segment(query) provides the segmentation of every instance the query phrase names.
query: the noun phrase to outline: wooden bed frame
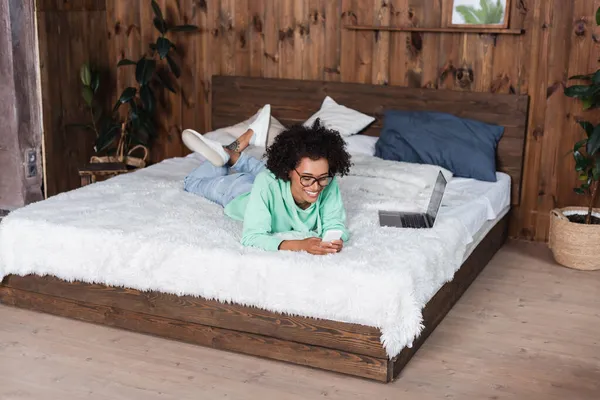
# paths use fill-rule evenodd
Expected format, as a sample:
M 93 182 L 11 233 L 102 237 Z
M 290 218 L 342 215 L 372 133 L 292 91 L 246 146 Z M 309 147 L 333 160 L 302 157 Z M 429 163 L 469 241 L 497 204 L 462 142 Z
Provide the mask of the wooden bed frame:
M 506 215 L 492 229 L 472 252 L 451 281 L 445 284 L 428 303 L 423 311 L 425 329 L 412 348 L 405 348 L 396 358 L 388 359 L 380 340 L 381 330 L 372 327 L 326 320 L 279 314 L 257 308 L 222 303 L 191 296 L 180 296 L 79 282 L 70 283 L 53 277 L 8 275 L 0 286 L 0 302 L 10 305 L 216 348 L 284 361 L 384 382 L 393 381 L 413 355 L 506 240 L 508 220 Z M 378 136 L 383 111 L 389 108 L 440 111 L 505 126 L 505 133 L 498 147 L 498 169 L 509 174 L 513 181 L 512 204 L 518 204 L 520 187 L 528 100 L 527 96 L 449 91 L 342 83 L 238 77 L 212 77 L 212 129 L 234 124 L 253 115 L 265 103 L 271 104 L 272 114 L 284 124 L 303 122 L 318 109 L 325 96 L 329 95 L 339 103 L 377 117 L 377 121 L 364 133 Z

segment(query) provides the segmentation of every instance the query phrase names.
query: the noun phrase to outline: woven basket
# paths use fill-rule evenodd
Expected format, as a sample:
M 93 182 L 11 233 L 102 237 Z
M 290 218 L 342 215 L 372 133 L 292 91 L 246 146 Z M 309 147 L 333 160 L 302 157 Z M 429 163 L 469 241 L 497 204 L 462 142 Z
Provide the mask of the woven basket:
M 555 209 L 550 212 L 549 246 L 553 253 L 555 260 L 560 264 L 567 267 L 580 270 L 596 270 L 600 269 L 600 225 L 593 225 L 574 223 L 567 218 L 567 215 L 578 214 L 587 214 L 587 208 L 581 207 L 567 207 L 559 209 Z M 593 214 L 600 218 L 600 209 L 593 209 Z
M 92 156 L 90 160 L 91 163 L 104 163 L 119 162 L 137 168 L 144 168 L 146 165 L 147 159 L 149 155 L 149 151 L 148 148 L 142 145 L 137 145 L 130 149 L 126 155 L 124 153 L 125 142 L 125 138 L 124 133 L 120 139 L 118 144 L 117 151 L 115 156 L 104 156 L 100 157 L 96 156 Z M 130 155 L 139 149 L 143 150 L 143 157 L 141 158 Z M 123 125 L 122 131 L 123 133 L 125 129 Z

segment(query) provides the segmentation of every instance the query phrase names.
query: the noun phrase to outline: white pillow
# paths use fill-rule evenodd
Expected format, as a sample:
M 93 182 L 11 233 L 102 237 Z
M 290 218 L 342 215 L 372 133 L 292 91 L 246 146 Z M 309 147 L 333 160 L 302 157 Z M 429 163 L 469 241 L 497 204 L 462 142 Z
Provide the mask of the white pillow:
M 311 116 L 303 125 L 307 127 L 312 126 L 318 117 L 321 121 L 322 125 L 329 129 L 338 131 L 343 136 L 350 136 L 356 134 L 361 131 L 375 120 L 375 118 L 364 114 L 342 105 L 337 104 L 331 97 L 327 96 L 323 102 L 320 110 Z
M 344 137 L 346 144 L 346 149 L 351 155 L 356 154 L 364 154 L 374 156 L 376 151 L 375 147 L 378 137 L 369 136 L 360 134 L 361 135 L 356 135 Z
M 224 133 L 229 135 L 236 139 L 248 130 L 249 125 L 255 120 L 262 109 L 261 107 L 253 116 L 246 120 L 233 125 L 205 133 L 207 137 L 212 139 L 214 137 L 223 139 L 222 133 Z M 284 125 L 280 123 L 277 119 L 271 116 L 270 126 L 267 138 L 267 147 L 271 145 L 277 136 L 286 129 Z M 218 140 L 217 138 L 212 140 Z

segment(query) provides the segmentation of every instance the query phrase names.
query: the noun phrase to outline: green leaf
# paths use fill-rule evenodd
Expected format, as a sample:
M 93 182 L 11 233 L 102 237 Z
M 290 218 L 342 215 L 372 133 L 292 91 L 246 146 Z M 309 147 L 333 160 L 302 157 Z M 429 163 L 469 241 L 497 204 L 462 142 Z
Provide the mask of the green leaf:
M 574 188 L 574 192 L 578 194 L 583 195 L 585 194 L 585 191 L 583 189 L 579 188 Z
M 172 43 L 168 39 L 163 37 L 159 37 L 157 40 L 156 45 L 158 53 L 159 53 L 160 59 L 164 59 L 168 54 L 172 46 Z
M 583 146 L 586 144 L 587 140 L 588 139 L 584 139 L 579 141 L 574 145 L 573 151 L 576 152 Z
M 96 107 L 98 108 L 94 108 L 92 112 L 94 121 L 97 123 L 99 122 L 102 116 L 103 112 L 102 108 L 100 107 Z
M 144 85 L 150 81 L 155 70 L 156 66 L 156 61 L 151 59 L 147 59 L 143 56 L 138 62 L 136 69 L 136 79 L 139 84 Z
M 169 81 L 168 77 L 161 76 L 163 75 L 159 73 L 158 75 L 157 73 L 157 78 L 159 82 L 162 86 L 166 88 L 173 93 L 176 93 L 175 89 L 172 86 Z
M 162 19 L 157 18 L 159 17 L 155 17 L 153 20 L 154 25 L 158 30 L 160 33 L 164 35 L 167 31 L 166 22 Z
M 150 117 L 142 119 L 142 126 L 148 133 L 150 137 L 156 137 L 156 128 Z
M 172 27 L 168 29 L 169 31 L 174 32 L 194 32 L 198 30 L 198 27 L 194 25 L 180 25 L 178 26 Z
M 128 103 L 130 106 L 130 116 L 132 120 L 138 119 L 139 115 L 139 111 L 137 103 L 131 99 Z
M 99 87 L 100 79 L 100 74 L 96 72 L 92 74 L 91 86 L 90 84 L 90 86 L 94 93 L 96 93 Z
M 594 84 L 599 84 L 600 82 L 600 70 L 599 70 L 593 75 L 593 79 L 592 79 Z
M 123 91 L 121 96 L 119 100 L 122 104 L 123 103 L 131 101 L 137 92 L 137 89 L 133 87 L 128 87 Z
M 145 85 L 141 87 L 140 92 L 140 96 L 145 109 L 146 110 L 150 113 L 152 113 L 154 109 L 155 105 L 155 102 L 154 95 L 151 89 L 148 85 Z
M 179 67 L 175 61 L 168 55 L 167 56 L 167 61 L 170 68 L 173 74 L 178 78 L 180 77 L 181 73 L 181 71 Z
M 593 169 L 592 170 L 593 179 L 596 181 L 600 180 L 600 157 L 597 157 L 595 161 L 595 165 Z
M 590 186 L 590 184 L 589 183 L 585 183 L 581 185 L 581 189 L 586 190 L 588 190 Z
M 91 80 L 91 72 L 89 67 L 86 63 L 81 66 L 80 73 L 80 78 L 82 83 L 86 86 L 90 86 Z
M 156 17 L 162 20 L 164 20 L 164 18 L 161 10 L 159 6 L 155 0 L 152 0 L 151 5 L 154 13 Z
M 121 97 L 117 101 L 114 108 L 113 107 L 113 111 L 115 111 L 119 108 L 121 104 L 128 102 L 130 102 L 134 97 L 137 92 L 137 89 L 133 87 L 128 87 L 122 92 Z
M 596 24 L 599 25 L 600 25 L 600 7 L 599 7 L 596 12 Z
M 141 125 L 140 121 L 139 116 L 137 112 L 131 111 L 131 121 L 133 129 L 133 131 L 139 130 Z
M 577 75 L 569 77 L 569 80 L 590 80 L 593 78 L 593 74 L 587 74 L 585 75 Z
M 118 62 L 117 67 L 129 65 L 135 65 L 137 64 L 133 61 L 128 59 L 123 59 Z
M 582 106 L 584 110 L 587 110 L 595 106 L 595 101 L 593 97 L 587 97 L 581 99 L 582 103 Z
M 92 89 L 88 86 L 84 86 L 82 89 L 82 95 L 84 99 L 84 100 L 88 106 L 91 106 L 93 101 L 93 93 Z
M 592 156 L 596 154 L 596 153 L 600 148 L 600 125 L 598 125 L 590 136 L 587 142 L 586 148 L 588 155 Z
M 591 135 L 594 129 L 594 125 L 587 121 L 578 121 L 578 122 L 580 125 L 585 131 L 588 137 Z
M 588 97 L 592 95 L 594 90 L 594 87 L 590 85 L 575 85 L 565 88 L 564 93 L 566 96 L 575 98 Z
M 575 168 L 578 172 L 584 171 L 589 167 L 590 163 L 590 162 L 589 158 L 584 157 L 579 151 L 575 151 L 573 154 L 576 163 Z
M 96 139 L 95 146 L 95 150 L 99 153 L 109 148 L 114 142 L 118 136 L 120 132 L 120 126 L 116 124 L 112 123 L 106 123 L 103 127 L 98 138 Z
M 147 130 L 146 130 L 140 125 L 133 130 L 131 134 L 132 139 L 134 144 L 140 144 L 146 146 L 147 146 L 149 142 L 150 136 Z

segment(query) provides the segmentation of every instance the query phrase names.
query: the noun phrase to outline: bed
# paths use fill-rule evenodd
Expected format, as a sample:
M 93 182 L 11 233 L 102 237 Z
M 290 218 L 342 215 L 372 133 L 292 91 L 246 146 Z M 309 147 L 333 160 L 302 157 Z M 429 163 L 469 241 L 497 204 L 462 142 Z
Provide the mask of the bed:
M 364 171 L 394 178 L 399 185 L 417 185 L 424 194 L 427 188 L 409 180 L 416 174 L 434 172 L 429 166 L 403 166 L 360 155 L 353 156 L 355 173 L 339 184 L 348 203 L 349 226 L 355 237 L 339 255 L 317 259 L 309 255 L 271 254 L 239 247 L 240 224 L 226 220 L 215 205 L 181 191 L 181 179 L 202 161 L 198 155 L 169 159 L 145 169 L 62 194 L 14 212 L 0 224 L 0 299 L 1 303 L 218 348 L 328 370 L 384 382 L 392 381 L 506 240 L 509 210 L 519 201 L 528 96 L 430 90 L 345 83 L 221 76 L 212 78 L 212 129 L 230 126 L 254 114 L 262 105 L 270 102 L 273 116 L 286 125 L 303 122 L 318 108 L 326 95 L 377 119 L 362 135 L 378 136 L 384 109 L 436 110 L 503 126 L 505 130 L 497 150 L 498 182 L 479 182 L 471 179 L 451 178 L 435 230 L 399 234 L 394 228 L 381 229 L 375 222 L 376 209 L 387 194 L 361 191 Z M 442 245 L 453 240 L 454 246 Z

